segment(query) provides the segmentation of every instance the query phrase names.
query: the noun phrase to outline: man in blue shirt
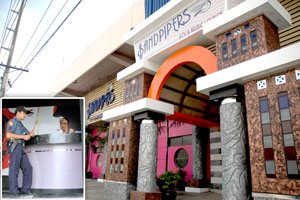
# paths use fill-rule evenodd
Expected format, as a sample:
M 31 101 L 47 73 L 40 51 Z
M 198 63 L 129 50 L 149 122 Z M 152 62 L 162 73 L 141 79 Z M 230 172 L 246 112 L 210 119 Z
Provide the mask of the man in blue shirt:
M 35 128 L 36 124 L 34 126 L 33 130 L 30 132 L 25 128 L 21 121 L 25 119 L 26 115 L 31 113 L 32 111 L 26 110 L 24 106 L 18 106 L 15 111 L 15 117 L 7 122 L 7 138 L 11 141 L 8 146 L 10 156 L 9 175 L 9 183 L 10 193 L 13 195 L 19 195 L 20 193 L 18 189 L 18 179 L 19 169 L 21 169 L 23 174 L 23 182 L 21 190 L 21 194 L 27 194 L 31 195 L 30 191 L 32 183 L 32 167 L 29 160 L 27 155 L 24 150 L 23 145 L 24 147 L 25 140 L 30 140 L 34 135 Z

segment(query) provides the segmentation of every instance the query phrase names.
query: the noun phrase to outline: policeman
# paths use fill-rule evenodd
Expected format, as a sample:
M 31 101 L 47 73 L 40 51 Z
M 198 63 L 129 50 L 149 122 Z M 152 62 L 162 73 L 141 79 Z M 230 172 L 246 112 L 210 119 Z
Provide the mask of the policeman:
M 8 147 L 9 152 L 10 156 L 9 175 L 9 186 L 11 195 L 16 195 L 20 194 L 18 188 L 18 179 L 19 169 L 21 169 L 23 174 L 23 182 L 21 190 L 21 194 L 32 195 L 30 191 L 32 183 L 32 167 L 29 160 L 27 155 L 24 150 L 24 146 L 25 140 L 30 140 L 30 138 L 34 136 L 35 126 L 36 128 L 36 122 L 33 129 L 30 133 L 25 127 L 20 120 L 25 120 L 26 114 L 31 114 L 32 111 L 26 110 L 24 106 L 18 106 L 15 111 L 15 117 L 7 122 L 7 137 L 10 141 Z

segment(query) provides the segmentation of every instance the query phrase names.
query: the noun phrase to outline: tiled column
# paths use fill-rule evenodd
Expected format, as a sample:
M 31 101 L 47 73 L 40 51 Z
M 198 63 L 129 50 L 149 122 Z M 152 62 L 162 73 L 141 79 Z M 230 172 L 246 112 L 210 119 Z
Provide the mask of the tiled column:
M 157 162 L 157 155 L 158 133 L 158 127 L 154 120 L 142 120 L 140 128 L 139 156 L 138 167 L 137 191 L 131 191 L 131 200 L 151 199 L 160 199 L 160 193 L 157 192 L 156 178 Z
M 241 103 L 236 102 L 235 98 L 227 98 L 224 99 L 220 108 L 221 133 L 222 145 L 222 154 L 223 176 L 223 182 L 222 186 L 223 190 L 223 200 L 244 200 L 249 199 L 249 191 L 247 171 L 246 156 L 246 135 L 244 117 L 244 109 Z
M 199 180 L 204 178 L 204 168 L 203 163 L 204 165 L 203 154 L 203 146 L 204 144 L 201 137 L 201 128 L 196 126 L 193 126 L 192 133 L 192 138 L 193 138 L 192 142 L 193 148 L 193 170 L 192 175 L 193 173 L 193 179 L 199 179 Z
M 201 188 L 205 188 L 209 187 L 209 182 L 207 178 L 206 177 L 206 172 L 207 148 L 207 144 L 209 129 L 196 126 L 193 126 L 192 133 L 193 158 L 192 179 L 189 180 L 187 184 L 186 191 L 190 192 L 196 192 L 195 188 L 189 188 L 192 187 Z

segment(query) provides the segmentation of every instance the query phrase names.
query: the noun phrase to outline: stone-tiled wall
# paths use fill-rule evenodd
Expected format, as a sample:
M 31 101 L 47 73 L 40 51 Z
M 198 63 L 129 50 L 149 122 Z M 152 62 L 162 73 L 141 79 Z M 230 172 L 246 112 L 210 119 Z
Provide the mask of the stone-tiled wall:
M 242 62 L 265 54 L 280 48 L 280 46 L 277 28 L 265 17 L 261 15 L 232 29 L 223 33 L 216 38 L 216 51 L 218 67 L 218 71 L 237 64 Z M 256 30 L 257 36 L 257 40 L 258 48 L 252 49 L 251 39 L 250 32 Z M 241 38 L 242 34 L 246 36 L 247 46 L 247 52 L 242 53 L 241 46 Z M 228 44 L 228 60 L 223 61 L 222 50 L 224 42 Z M 237 56 L 233 58 L 232 54 L 232 50 L 231 41 L 236 38 L 237 50 Z M 241 33 L 237 34 L 237 29 L 240 28 L 240 32 Z
M 129 182 L 136 182 L 137 176 L 138 153 L 139 139 L 139 135 L 137 131 L 139 128 L 135 122 L 134 122 L 132 116 L 124 119 L 112 122 L 110 124 L 108 143 L 107 157 L 106 170 L 106 179 L 109 180 Z M 114 145 L 112 145 L 113 135 L 114 133 Z M 124 130 L 125 132 L 125 140 L 123 143 Z M 119 132 L 119 142 L 117 145 L 118 137 Z M 122 151 L 124 151 L 124 155 L 122 155 Z M 121 165 L 123 165 L 123 170 L 121 166 Z
M 295 195 L 300 196 L 300 179 L 287 179 L 287 170 L 286 159 L 284 149 L 284 145 L 278 100 L 278 93 L 283 92 L 287 92 L 289 101 L 289 107 L 291 118 L 292 134 L 293 132 L 298 167 L 298 171 L 300 171 L 300 96 L 300 80 L 297 80 L 296 75 L 296 69 L 300 71 L 300 67 L 293 69 L 256 80 L 250 82 L 245 84 L 246 102 L 249 137 L 250 154 L 250 158 L 252 181 L 252 186 L 253 192 L 281 194 Z M 262 128 L 260 113 L 260 107 L 259 98 L 262 97 L 267 97 L 269 104 L 270 119 L 275 166 L 276 178 L 267 178 L 266 173 L 264 152 Z M 276 84 L 275 77 L 279 75 L 285 75 L 286 83 Z M 264 89 L 258 89 L 257 81 L 265 80 L 266 86 Z
M 211 170 L 211 189 L 216 191 L 217 192 L 221 192 L 222 188 L 222 162 L 221 145 L 222 147 L 221 140 L 221 135 L 220 131 L 210 130 L 210 150 Z
M 143 98 L 148 96 L 148 92 L 153 78 L 153 76 L 148 74 L 143 73 L 125 82 L 124 87 L 124 104 L 132 102 Z

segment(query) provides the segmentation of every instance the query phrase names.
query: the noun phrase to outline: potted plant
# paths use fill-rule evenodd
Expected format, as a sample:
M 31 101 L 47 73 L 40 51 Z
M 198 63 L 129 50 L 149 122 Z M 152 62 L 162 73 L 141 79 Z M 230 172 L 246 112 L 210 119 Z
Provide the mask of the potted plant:
M 186 171 L 185 171 L 181 169 L 179 169 L 176 173 L 181 177 L 180 181 L 179 179 L 176 185 L 176 187 L 178 190 L 179 191 L 185 191 L 186 182 L 185 181 Z
M 178 181 L 182 179 L 182 177 L 177 173 L 172 172 L 174 171 L 167 171 L 158 177 L 158 185 L 162 194 L 162 199 L 167 200 L 175 200 L 177 195 L 177 193 L 175 187 Z

